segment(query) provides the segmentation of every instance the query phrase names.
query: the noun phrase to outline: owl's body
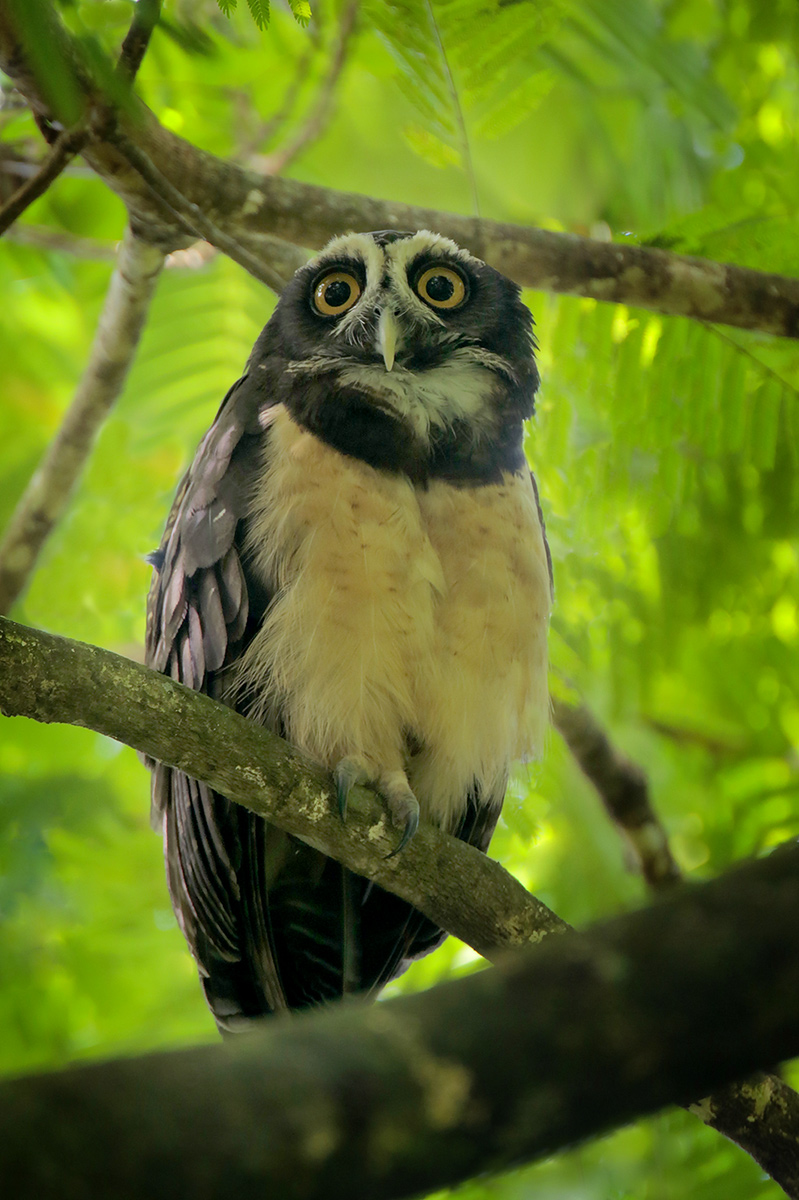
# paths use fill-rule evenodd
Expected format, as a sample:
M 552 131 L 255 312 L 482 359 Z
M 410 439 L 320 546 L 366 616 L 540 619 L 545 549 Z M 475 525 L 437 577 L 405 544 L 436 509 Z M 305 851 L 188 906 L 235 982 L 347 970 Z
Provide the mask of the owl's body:
M 269 725 L 335 773 L 342 805 L 352 782 L 373 782 L 408 837 L 420 816 L 485 849 L 497 820 L 511 761 L 539 752 L 547 719 L 546 636 L 551 595 L 548 555 L 535 488 L 522 454 L 522 420 L 531 414 L 536 381 L 529 316 L 509 281 L 435 234 L 339 237 L 293 279 L 254 350 L 246 374 L 231 390 L 184 483 L 159 552 L 150 605 L 148 662 Z M 154 808 L 164 827 L 170 892 L 217 1020 L 224 1028 L 273 1010 L 308 1006 L 350 992 L 373 991 L 440 940 L 440 931 L 405 904 L 177 772 L 158 765 L 154 774 Z

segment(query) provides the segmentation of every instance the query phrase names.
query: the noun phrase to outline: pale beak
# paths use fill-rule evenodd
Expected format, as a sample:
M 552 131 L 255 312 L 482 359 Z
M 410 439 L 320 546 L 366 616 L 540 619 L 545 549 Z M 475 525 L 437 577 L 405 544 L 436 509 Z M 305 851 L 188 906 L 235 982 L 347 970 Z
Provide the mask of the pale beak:
M 388 372 L 392 370 L 394 364 L 397 339 L 397 328 L 393 314 L 390 309 L 384 308 L 381 312 L 378 323 L 377 340 L 379 348 Z

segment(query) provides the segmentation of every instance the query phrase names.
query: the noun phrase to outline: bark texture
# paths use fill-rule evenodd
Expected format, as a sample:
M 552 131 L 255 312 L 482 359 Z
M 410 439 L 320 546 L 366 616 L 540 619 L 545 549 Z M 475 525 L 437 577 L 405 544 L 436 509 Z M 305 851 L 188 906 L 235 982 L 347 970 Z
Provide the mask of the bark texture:
M 283 1198 L 287 1200 L 390 1200 L 453 1185 L 480 1172 L 505 1170 L 674 1102 L 684 1102 L 761 1065 L 799 1052 L 799 849 L 792 847 L 700 887 L 681 890 L 663 904 L 517 955 L 500 967 L 419 994 L 370 1007 L 343 1004 L 311 1017 L 266 1022 L 264 1030 L 224 1045 L 89 1066 L 0 1085 L 0 1173 L 18 1200 L 88 1200 L 102 1194 L 120 1200 L 166 1200 L 182 1194 L 200 1200 Z
M 710 1126 L 723 1134 L 754 1158 L 764 1171 L 777 1181 L 789 1197 L 799 1197 L 799 1096 L 778 1076 L 759 1072 L 742 1083 L 736 1083 L 715 1091 L 712 1096 L 689 1106 L 689 1110 Z

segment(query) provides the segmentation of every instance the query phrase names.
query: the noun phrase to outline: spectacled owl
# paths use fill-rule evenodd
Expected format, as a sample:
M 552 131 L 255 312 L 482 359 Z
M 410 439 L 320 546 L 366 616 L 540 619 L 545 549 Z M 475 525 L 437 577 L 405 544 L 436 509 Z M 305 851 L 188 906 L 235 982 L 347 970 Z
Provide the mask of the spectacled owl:
M 532 415 L 538 381 L 531 318 L 514 283 L 446 238 L 430 233 L 380 232 L 339 236 L 292 277 L 254 348 L 244 374 L 232 387 L 179 489 L 154 566 L 148 609 L 147 663 L 263 723 L 333 772 L 342 814 L 352 784 L 370 783 L 384 800 L 402 847 L 422 819 L 486 850 L 500 812 L 510 763 L 540 752 L 547 722 L 547 632 L 551 594 L 551 568 L 537 493 L 523 450 L 523 421 Z M 163 830 L 168 881 L 174 909 L 197 964 L 208 1003 L 221 1029 L 233 1031 L 270 1012 L 306 1008 L 351 993 L 374 993 L 445 936 L 413 908 L 184 774 L 155 763 L 152 778 L 153 816 Z

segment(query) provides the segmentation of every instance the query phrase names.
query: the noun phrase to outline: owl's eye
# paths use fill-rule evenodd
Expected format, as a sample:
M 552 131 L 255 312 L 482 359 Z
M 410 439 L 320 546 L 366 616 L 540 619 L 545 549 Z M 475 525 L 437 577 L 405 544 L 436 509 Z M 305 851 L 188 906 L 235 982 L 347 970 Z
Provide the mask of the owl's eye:
M 357 279 L 351 273 L 343 271 L 332 271 L 322 277 L 316 285 L 313 295 L 313 303 L 318 312 L 326 316 L 337 316 L 349 310 L 357 301 L 361 294 L 361 287 Z
M 452 268 L 439 265 L 427 268 L 416 282 L 416 290 L 421 299 L 436 309 L 455 309 L 463 303 L 466 297 L 466 286 L 460 274 Z

